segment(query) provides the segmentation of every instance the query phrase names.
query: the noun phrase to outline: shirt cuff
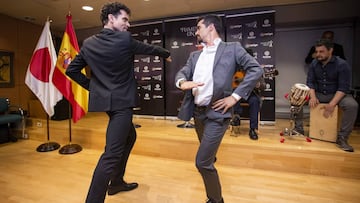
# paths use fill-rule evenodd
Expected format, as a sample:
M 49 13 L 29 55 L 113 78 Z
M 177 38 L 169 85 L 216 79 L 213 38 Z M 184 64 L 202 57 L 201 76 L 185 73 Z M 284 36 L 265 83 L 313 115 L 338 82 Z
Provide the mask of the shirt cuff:
M 187 80 L 184 78 L 182 78 L 176 81 L 176 87 L 179 88 L 180 88 L 180 81 Z
M 238 95 L 239 94 L 234 93 L 233 92 L 231 96 L 235 98 L 237 102 L 238 101 L 242 98 Z

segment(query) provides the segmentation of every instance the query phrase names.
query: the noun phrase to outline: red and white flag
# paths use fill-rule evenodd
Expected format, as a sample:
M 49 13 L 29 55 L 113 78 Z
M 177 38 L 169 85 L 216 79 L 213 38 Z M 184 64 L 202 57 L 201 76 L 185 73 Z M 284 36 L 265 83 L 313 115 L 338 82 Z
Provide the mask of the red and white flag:
M 60 91 L 55 87 L 52 81 L 52 78 L 56 63 L 57 58 L 50 31 L 50 22 L 46 20 L 46 22 L 39 40 L 36 47 L 34 51 L 30 62 L 28 68 L 25 79 L 25 83 L 38 98 L 42 104 L 43 108 L 50 117 L 54 114 L 54 107 L 58 101 L 62 99 L 62 95 Z

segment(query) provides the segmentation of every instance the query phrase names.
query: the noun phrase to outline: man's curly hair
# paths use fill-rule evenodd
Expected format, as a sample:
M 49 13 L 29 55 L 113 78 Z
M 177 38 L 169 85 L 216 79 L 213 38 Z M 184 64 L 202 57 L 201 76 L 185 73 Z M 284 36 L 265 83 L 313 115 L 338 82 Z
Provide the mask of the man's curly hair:
M 111 2 L 113 3 L 108 3 L 103 6 L 101 10 L 100 19 L 103 25 L 103 26 L 108 23 L 108 15 L 111 14 L 115 16 L 116 17 L 120 14 L 120 10 L 124 10 L 129 16 L 131 14 L 131 10 L 125 5 L 119 2 Z

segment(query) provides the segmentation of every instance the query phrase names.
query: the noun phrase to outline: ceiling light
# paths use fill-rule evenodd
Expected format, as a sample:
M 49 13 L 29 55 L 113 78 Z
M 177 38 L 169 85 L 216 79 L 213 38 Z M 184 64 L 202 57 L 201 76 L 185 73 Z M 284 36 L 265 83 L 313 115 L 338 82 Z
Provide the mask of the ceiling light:
M 86 11 L 93 11 L 93 7 L 89 6 L 82 6 L 82 9 Z

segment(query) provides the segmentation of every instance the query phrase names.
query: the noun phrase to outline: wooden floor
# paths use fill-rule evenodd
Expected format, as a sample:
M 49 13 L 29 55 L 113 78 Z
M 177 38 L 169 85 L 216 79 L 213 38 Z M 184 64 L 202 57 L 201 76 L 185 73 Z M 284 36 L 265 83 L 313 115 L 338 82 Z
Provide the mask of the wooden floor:
M 216 164 L 221 180 L 225 203 L 301 203 L 305 202 L 328 203 L 360 203 L 360 129 L 355 129 L 349 141 L 355 149 L 354 153 L 343 152 L 332 143 L 316 140 L 307 143 L 303 137 L 286 137 L 285 143 L 281 143 L 279 134 L 284 128 L 289 126 L 289 120 L 282 120 L 278 119 L 274 126 L 260 126 L 258 141 L 249 140 L 248 134 L 248 121 L 243 121 L 241 127 L 241 133 L 238 137 L 231 136 L 230 129 L 226 134 L 217 156 L 218 160 Z M 84 202 L 91 179 L 92 173 L 104 146 L 104 135 L 106 130 L 107 120 L 105 114 L 97 113 L 88 113 L 86 117 L 71 126 L 71 132 L 72 144 L 79 144 L 84 148 L 81 152 L 67 155 L 59 154 L 58 150 L 47 152 L 37 152 L 36 148 L 46 141 L 46 121 L 41 119 L 29 119 L 26 131 L 30 139 L 21 139 L 15 143 L 8 143 L 0 145 L 0 203 L 79 203 Z M 134 117 L 134 123 L 142 125 L 137 130 L 138 138 L 129 160 L 125 179 L 129 182 L 135 181 L 139 183 L 139 188 L 133 191 L 106 197 L 106 203 L 201 203 L 205 202 L 206 197 L 202 180 L 194 164 L 194 158 L 198 144 L 194 129 L 176 127 L 182 121 Z M 50 140 L 57 142 L 63 146 L 69 144 L 69 121 L 50 121 Z

